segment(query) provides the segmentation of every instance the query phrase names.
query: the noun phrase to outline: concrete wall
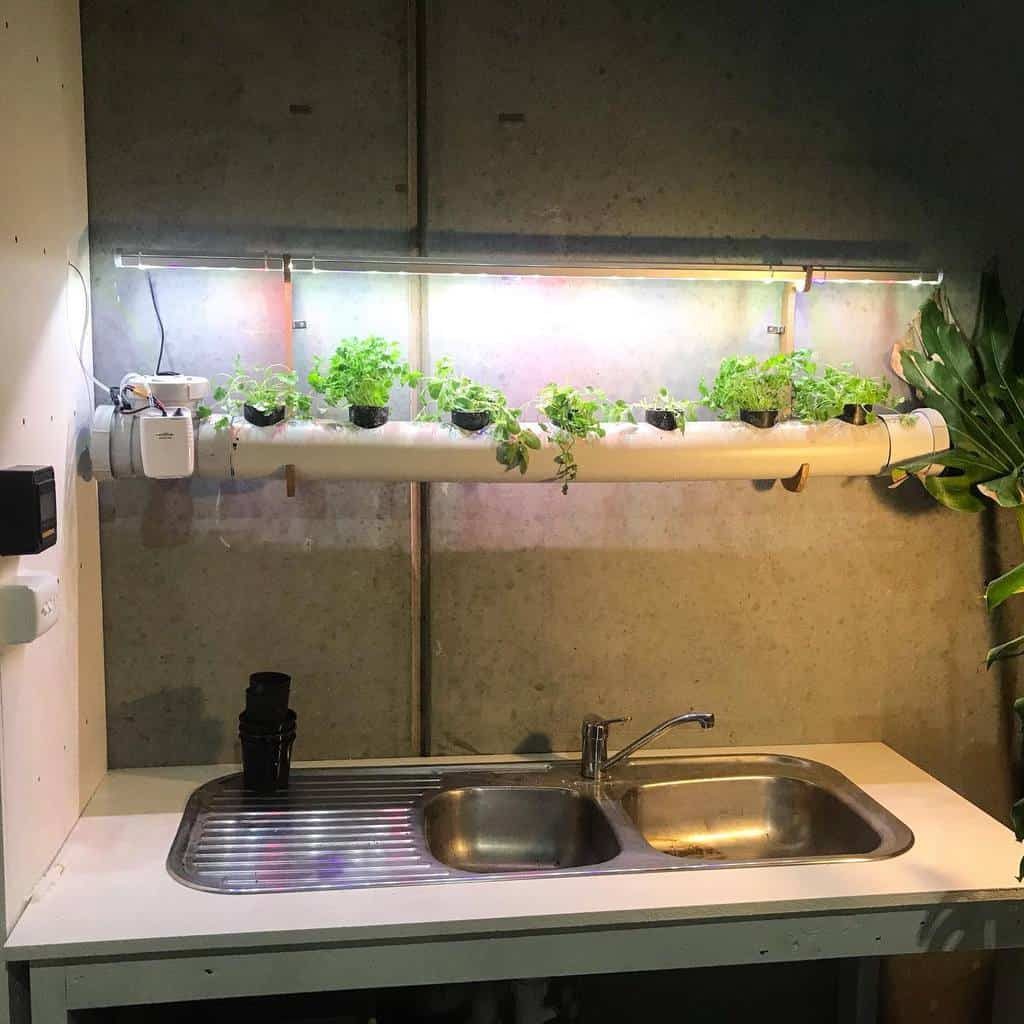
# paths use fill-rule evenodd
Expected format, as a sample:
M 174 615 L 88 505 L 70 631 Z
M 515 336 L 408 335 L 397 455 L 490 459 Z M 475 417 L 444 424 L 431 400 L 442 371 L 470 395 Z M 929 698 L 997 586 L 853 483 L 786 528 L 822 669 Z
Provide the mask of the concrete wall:
M 978 665 L 991 628 L 976 602 L 986 538 L 976 519 L 945 514 L 907 489 L 895 495 L 868 481 L 815 481 L 802 497 L 735 484 L 577 489 L 564 500 L 554 490 L 439 486 L 433 492 L 433 737 L 436 751 L 572 745 L 578 715 L 592 705 L 652 718 L 686 704 L 714 705 L 725 742 L 887 737 L 994 812 L 1005 807 L 998 693 Z M 1002 66 L 955 15 L 935 20 L 906 4 L 876 33 L 881 6 L 800 16 L 733 2 L 684 18 L 674 4 L 432 4 L 427 34 L 427 189 L 429 251 L 538 251 L 937 263 L 967 273 L 1000 241 L 995 203 L 1006 175 L 994 168 L 991 190 L 965 190 L 964 142 L 931 131 L 942 61 L 956 37 L 1000 79 Z M 407 241 L 404 3 L 238 7 L 97 1 L 85 5 L 87 113 L 99 369 L 111 379 L 155 360 L 156 327 L 143 275 L 111 267 L 115 246 L 401 250 Z M 296 673 L 308 757 L 410 749 L 408 511 L 405 488 L 309 485 L 289 504 L 277 484 L 162 486 L 142 483 L 104 487 L 103 532 L 112 764 L 218 759 L 232 754 L 232 717 L 246 673 L 271 661 Z M 779 289 L 760 286 L 436 281 L 429 286 L 424 357 L 450 354 L 523 400 L 549 379 L 590 380 L 631 399 L 663 382 L 687 392 L 727 351 L 768 351 Z M 285 352 L 280 284 L 268 276 L 156 274 L 172 365 L 214 375 L 236 354 L 266 362 Z M 801 299 L 797 340 L 875 373 L 922 296 L 909 289 L 821 289 Z M 297 366 L 348 332 L 376 329 L 407 339 L 407 296 L 401 282 L 296 277 Z M 279 637 L 255 595 L 265 588 L 296 596 Z M 151 625 L 169 596 L 190 643 Z M 375 581 L 371 603 L 348 595 L 365 574 Z M 956 648 L 945 641 L 950 601 L 959 612 Z M 144 102 L 127 99 L 126 82 L 148 82 Z M 138 671 L 138 637 L 151 650 L 147 672 Z M 927 570 L 935 549 L 956 553 Z M 854 55 L 838 43 L 863 38 Z
M 1018 301 L 1024 268 L 1015 162 L 990 155 L 1015 129 L 1021 89 L 1005 5 L 860 4 L 843 10 L 797 4 L 556 3 L 431 1 L 427 42 L 427 241 L 429 251 L 629 254 L 686 258 L 937 264 L 955 273 L 969 297 L 971 275 L 997 250 Z M 433 487 L 430 725 L 436 752 L 572 747 L 582 711 L 632 712 L 637 727 L 685 706 L 716 710 L 721 744 L 882 738 L 1002 818 L 1009 801 L 1007 700 L 1017 675 L 986 676 L 980 661 L 994 634 L 977 596 L 1016 545 L 991 519 L 946 513 L 910 487 L 892 494 L 882 482 L 813 480 L 801 496 L 741 483 L 579 488 Z M 83 7 L 97 364 L 111 380 L 154 361 L 156 333 L 143 274 L 112 268 L 114 247 L 403 252 L 411 239 L 406 186 L 405 3 L 160 3 L 155 0 L 89 0 Z M 118 766 L 229 759 L 246 672 L 271 666 L 294 671 L 302 757 L 396 754 L 413 749 L 407 488 L 307 484 L 289 501 L 281 483 L 164 485 L 141 482 L 104 487 L 102 534 L 111 764 Z M 597 383 L 630 399 L 662 383 L 687 390 L 728 351 L 767 349 L 778 291 L 762 286 L 486 282 L 431 283 L 423 355 L 446 353 L 523 399 L 551 378 Z M 267 360 L 283 353 L 281 289 L 270 277 L 196 274 L 155 275 L 174 367 L 213 374 L 235 356 Z M 876 373 L 922 296 L 909 290 L 821 288 L 800 300 L 798 342 Z M 408 339 L 405 286 L 324 276 L 294 283 L 297 366 L 350 331 L 381 330 Z
M 58 544 L 39 555 L 0 558 L 0 584 L 24 573 L 51 572 L 59 578 L 59 620 L 50 631 L 29 645 L 0 646 L 0 781 L 2 787 L 4 935 L 10 930 L 106 769 L 106 761 L 96 488 L 76 476 L 81 432 L 90 418 L 92 390 L 76 360 L 75 348 L 82 343 L 85 362 L 91 364 L 91 338 L 81 330 L 86 314 L 83 286 L 67 265 L 72 260 L 89 276 L 81 59 L 76 0 L 13 0 L 0 13 L 0 137 L 6 142 L 0 167 L 0 327 L 0 465 L 41 464 L 54 466 L 58 509 Z
M 1015 29 L 1007 3 L 838 5 L 518 0 L 476 4 L 429 0 L 425 177 L 428 251 L 624 254 L 686 258 L 935 264 L 953 272 L 958 297 L 969 302 L 974 271 L 998 250 L 1013 297 L 1024 299 L 1024 221 L 1011 145 L 1021 101 Z M 800 497 L 742 482 L 586 487 L 438 486 L 431 489 L 430 725 L 435 753 L 566 748 L 584 711 L 633 713 L 637 726 L 697 704 L 719 713 L 719 743 L 882 738 L 994 814 L 1005 816 L 1010 797 L 1008 700 L 1018 683 L 1014 668 L 987 677 L 980 664 L 994 631 L 978 599 L 984 580 L 1018 552 L 1016 539 L 991 518 L 947 514 L 910 486 L 893 495 L 880 480 L 813 480 Z M 83 1 L 96 362 L 105 379 L 154 365 L 157 333 L 143 274 L 113 268 L 114 248 L 183 246 L 210 251 L 405 251 L 412 240 L 407 176 L 406 5 L 398 0 L 334 3 Z M 241 484 L 118 483 L 102 487 L 103 606 L 112 765 L 229 760 L 246 673 L 267 667 L 293 671 L 303 758 L 398 754 L 414 751 L 409 488 L 305 483 L 290 501 L 280 480 Z M 663 382 L 686 391 L 729 350 L 767 350 L 778 290 L 762 286 L 436 282 L 428 286 L 423 356 L 446 354 L 522 399 L 551 378 L 596 383 L 632 399 Z M 280 283 L 259 274 L 155 274 L 173 367 L 214 375 L 237 353 L 256 361 L 283 357 L 285 311 Z M 819 289 L 800 300 L 798 342 L 876 373 L 921 296 L 909 290 Z M 298 277 L 294 288 L 297 366 L 351 332 L 381 331 L 409 339 L 408 296 L 402 284 Z M 981 1020 L 986 966 L 945 956 L 939 966 L 891 965 L 890 1019 Z

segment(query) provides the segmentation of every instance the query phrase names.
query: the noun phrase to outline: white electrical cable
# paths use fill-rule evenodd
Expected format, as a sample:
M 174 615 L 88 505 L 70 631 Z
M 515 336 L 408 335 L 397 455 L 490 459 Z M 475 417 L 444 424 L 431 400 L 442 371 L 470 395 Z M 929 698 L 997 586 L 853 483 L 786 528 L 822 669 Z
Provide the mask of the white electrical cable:
M 90 314 L 89 290 L 83 275 L 79 268 L 69 260 L 68 265 L 78 277 L 82 285 L 84 298 L 84 309 L 79 342 L 75 350 L 79 363 L 86 378 L 103 391 L 105 395 L 109 396 L 110 388 L 93 374 L 86 365 L 83 354 Z

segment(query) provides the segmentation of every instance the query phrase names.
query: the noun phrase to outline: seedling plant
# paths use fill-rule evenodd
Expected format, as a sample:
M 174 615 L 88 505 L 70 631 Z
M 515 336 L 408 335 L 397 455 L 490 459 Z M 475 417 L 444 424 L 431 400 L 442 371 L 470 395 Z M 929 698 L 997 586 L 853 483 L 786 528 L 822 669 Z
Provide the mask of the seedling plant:
M 237 355 L 233 370 L 225 384 L 218 386 L 212 396 L 222 412 L 214 423 L 217 430 L 225 429 L 230 423 L 231 417 L 242 413 L 244 405 L 248 405 L 263 413 L 271 413 L 283 406 L 287 417 L 294 419 L 308 419 L 311 411 L 311 400 L 309 395 L 299 391 L 296 373 L 281 364 L 248 368 L 244 367 L 241 357 Z M 204 419 L 210 417 L 215 411 L 210 407 L 201 404 L 197 410 L 197 418 Z
M 653 397 L 646 397 L 641 400 L 639 407 L 645 411 L 672 413 L 676 426 L 680 433 L 684 433 L 687 420 L 694 420 L 696 416 L 697 401 L 675 398 L 667 387 L 661 387 Z

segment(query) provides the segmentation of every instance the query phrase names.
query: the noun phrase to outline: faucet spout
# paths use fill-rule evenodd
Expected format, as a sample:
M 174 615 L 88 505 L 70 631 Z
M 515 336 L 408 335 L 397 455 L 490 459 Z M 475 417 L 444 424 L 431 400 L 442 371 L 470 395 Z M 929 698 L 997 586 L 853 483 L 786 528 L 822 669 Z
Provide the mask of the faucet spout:
M 638 750 L 650 743 L 667 730 L 676 726 L 689 723 L 697 723 L 704 729 L 714 728 L 715 722 L 714 713 L 689 712 L 674 716 L 660 723 L 617 752 L 614 756 L 607 756 L 607 745 L 609 726 L 616 722 L 628 721 L 628 719 L 605 719 L 593 714 L 585 716 L 582 725 L 582 744 L 581 773 L 583 778 L 599 781 L 603 772 L 628 758 Z

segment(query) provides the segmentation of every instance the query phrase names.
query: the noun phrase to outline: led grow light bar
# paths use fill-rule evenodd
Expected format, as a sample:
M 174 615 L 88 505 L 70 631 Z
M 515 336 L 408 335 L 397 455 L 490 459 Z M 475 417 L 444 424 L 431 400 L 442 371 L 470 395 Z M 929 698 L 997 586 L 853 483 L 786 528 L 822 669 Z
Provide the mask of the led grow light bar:
M 860 283 L 938 285 L 943 280 L 941 271 L 910 270 L 891 268 L 852 268 L 757 264 L 661 263 L 641 260 L 572 262 L 517 260 L 462 260 L 433 257 L 400 257 L 318 256 L 289 256 L 289 268 L 292 272 L 459 276 L 553 277 L 568 278 L 705 280 L 792 284 L 802 291 L 811 283 Z M 118 267 L 145 270 L 170 269 L 249 269 L 283 272 L 284 257 L 265 254 L 261 256 L 238 256 L 172 253 L 128 253 L 117 249 L 114 262 Z
M 806 279 L 806 268 L 762 265 L 687 264 L 659 263 L 640 261 L 545 262 L 515 260 L 466 261 L 432 257 L 392 258 L 328 257 L 292 257 L 291 264 L 294 272 L 380 273 L 405 275 L 545 277 L 623 279 L 725 280 L 741 280 L 765 283 L 785 282 L 803 285 Z
M 155 253 L 126 253 L 119 249 L 115 252 L 115 266 L 125 268 L 132 268 L 141 270 L 174 269 L 224 270 L 247 269 L 282 272 L 284 268 L 284 260 L 282 256 L 273 256 L 266 254 L 259 256 L 241 256 L 197 254 Z

